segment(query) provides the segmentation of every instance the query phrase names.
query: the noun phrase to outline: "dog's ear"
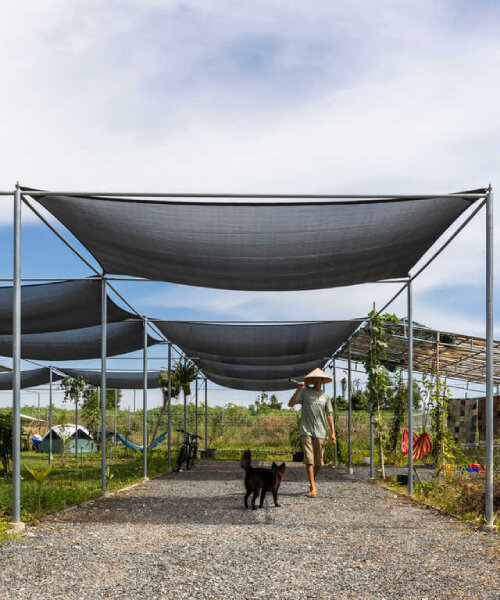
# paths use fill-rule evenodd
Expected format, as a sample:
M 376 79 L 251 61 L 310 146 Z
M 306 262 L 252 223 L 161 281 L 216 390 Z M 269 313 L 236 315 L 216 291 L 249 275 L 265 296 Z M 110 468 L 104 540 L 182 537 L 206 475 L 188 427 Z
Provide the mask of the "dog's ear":
M 286 465 L 284 461 L 278 468 L 281 469 L 285 470 L 286 469 Z
M 277 466 L 276 462 L 273 461 L 272 466 L 271 464 L 271 469 L 275 470 L 276 469 L 278 468 L 278 464 Z

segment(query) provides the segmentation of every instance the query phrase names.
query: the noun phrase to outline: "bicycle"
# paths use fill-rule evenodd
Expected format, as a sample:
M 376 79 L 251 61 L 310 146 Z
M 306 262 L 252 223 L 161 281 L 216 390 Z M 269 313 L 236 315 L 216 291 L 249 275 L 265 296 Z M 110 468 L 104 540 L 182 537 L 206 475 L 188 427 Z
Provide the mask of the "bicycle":
M 190 470 L 193 466 L 198 456 L 198 444 L 197 439 L 202 439 L 201 436 L 191 433 L 182 429 L 177 429 L 176 431 L 184 434 L 184 440 L 181 446 L 178 457 L 176 471 L 179 472 L 184 462 L 186 463 L 186 470 Z

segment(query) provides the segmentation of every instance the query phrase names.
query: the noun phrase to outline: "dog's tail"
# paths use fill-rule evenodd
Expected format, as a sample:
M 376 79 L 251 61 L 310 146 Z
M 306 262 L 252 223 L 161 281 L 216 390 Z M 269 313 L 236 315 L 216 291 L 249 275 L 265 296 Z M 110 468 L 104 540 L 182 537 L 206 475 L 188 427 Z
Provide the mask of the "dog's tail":
M 251 468 L 251 452 L 250 450 L 246 450 L 242 455 L 242 456 L 240 460 L 240 465 L 243 469 L 247 470 Z

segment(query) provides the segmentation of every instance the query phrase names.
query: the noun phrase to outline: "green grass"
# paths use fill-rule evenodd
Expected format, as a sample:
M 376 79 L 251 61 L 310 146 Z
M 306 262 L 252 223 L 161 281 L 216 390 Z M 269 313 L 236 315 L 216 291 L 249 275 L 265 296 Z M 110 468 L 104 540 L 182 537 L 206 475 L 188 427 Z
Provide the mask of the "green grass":
M 67 458 L 64 465 L 57 455 L 52 462 L 53 468 L 42 488 L 40 510 L 37 510 L 36 485 L 26 466 L 38 471 L 45 469 L 47 465 L 47 456 L 25 451 L 22 456 L 21 471 L 21 508 L 23 521 L 30 522 L 44 515 L 59 511 L 74 505 L 79 505 L 86 501 L 99 497 L 101 493 L 101 464 L 99 455 L 85 456 L 82 465 L 79 459 Z M 109 471 L 112 475 L 107 484 L 108 491 L 114 491 L 142 480 L 142 454 L 132 454 L 120 449 L 115 449 L 112 460 L 108 461 Z M 12 506 L 12 490 L 11 477 L 0 477 L 0 514 L 10 515 Z M 157 449 L 149 454 L 148 471 L 150 477 L 163 473 L 168 469 L 165 449 Z M 172 461 L 176 460 L 177 452 L 173 452 Z

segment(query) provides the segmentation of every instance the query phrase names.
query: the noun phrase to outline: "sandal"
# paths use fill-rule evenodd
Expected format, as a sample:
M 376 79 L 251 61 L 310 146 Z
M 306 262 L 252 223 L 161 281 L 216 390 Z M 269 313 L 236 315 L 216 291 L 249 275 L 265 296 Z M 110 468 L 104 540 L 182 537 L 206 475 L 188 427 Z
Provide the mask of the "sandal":
M 317 490 L 311 490 L 306 496 L 306 497 L 311 498 L 315 498 L 317 494 Z

